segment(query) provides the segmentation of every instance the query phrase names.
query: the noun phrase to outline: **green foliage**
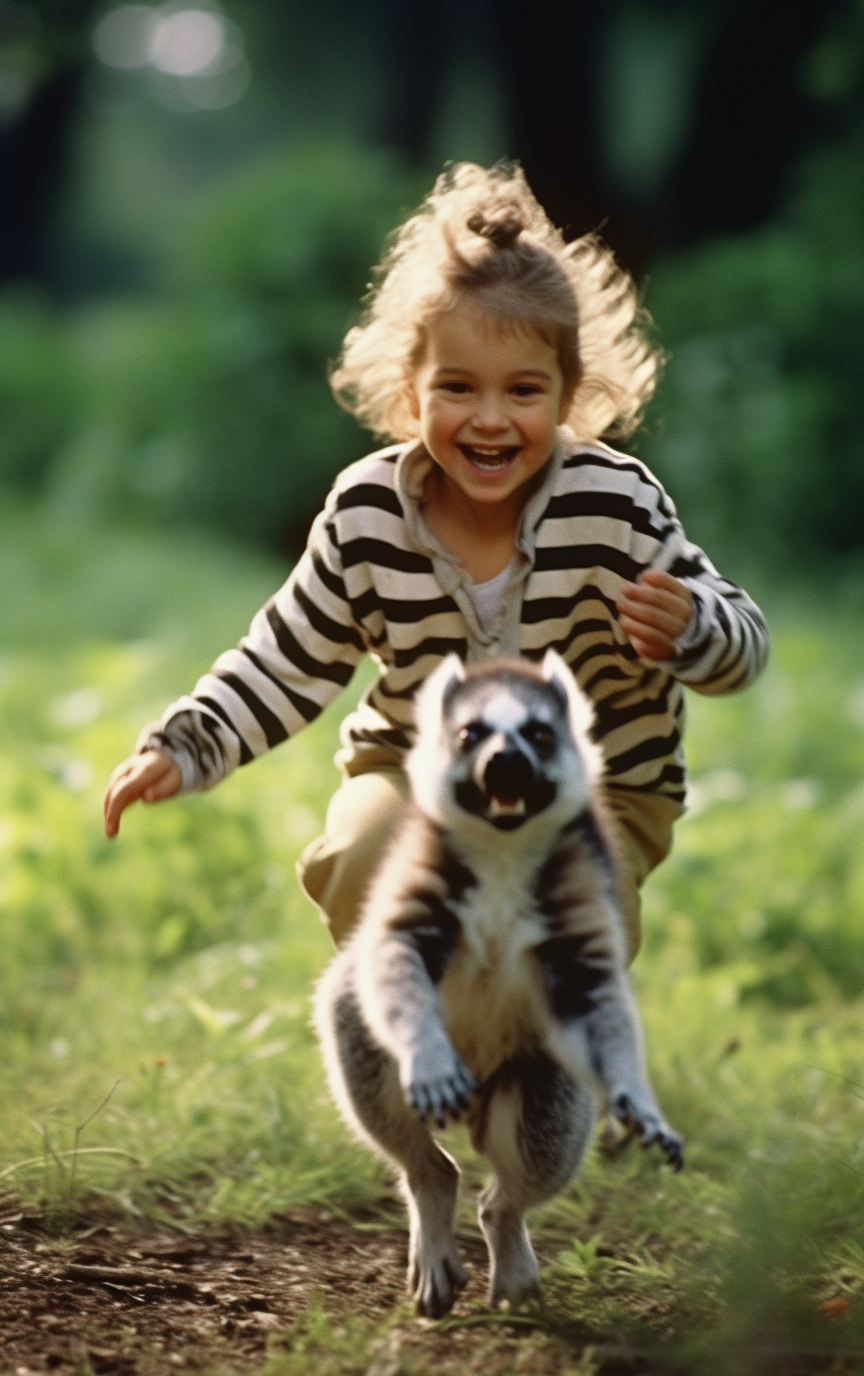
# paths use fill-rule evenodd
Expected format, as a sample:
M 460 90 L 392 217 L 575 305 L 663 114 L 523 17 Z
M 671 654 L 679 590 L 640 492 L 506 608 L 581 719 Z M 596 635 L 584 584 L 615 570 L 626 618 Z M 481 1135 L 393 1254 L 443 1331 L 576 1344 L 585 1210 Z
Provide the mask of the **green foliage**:
M 861 133 L 844 145 L 812 156 L 788 215 L 780 222 L 738 238 L 722 240 L 656 265 L 646 299 L 671 360 L 638 451 L 667 483 L 682 511 L 689 533 L 713 553 L 775 566 L 815 554 L 826 559 L 862 551 L 859 512 L 864 498 L 864 414 L 858 364 L 864 339 L 864 216 L 862 212 Z
M 73 385 L 73 367 L 67 339 L 43 305 L 35 296 L 18 291 L 6 293 L 0 303 L 0 486 L 27 491 L 38 490 L 48 472 L 58 446 L 65 441 L 74 424 Z
M 157 673 L 178 676 L 177 654 L 187 663 L 211 658 L 246 629 L 250 615 L 287 575 L 287 565 L 189 529 L 169 540 L 153 531 L 117 532 L 104 528 L 82 530 L 62 512 L 39 514 L 12 502 L 0 518 L 0 582 L 8 594 L 0 603 L 0 641 L 7 652 L 43 650 L 48 656 L 102 642 L 150 643 Z
M 413 1365 L 406 1367 L 400 1353 L 401 1341 L 405 1334 L 396 1329 L 382 1336 L 379 1329 L 366 1319 L 341 1316 L 335 1324 L 325 1304 L 320 1301 L 306 1312 L 292 1331 L 286 1351 L 274 1350 L 265 1369 L 266 1376 L 365 1376 L 369 1371 L 396 1374 L 417 1370 Z
M 864 1188 L 860 1166 L 860 1141 L 837 1141 L 840 1135 L 802 1122 L 796 1130 L 772 1137 L 748 1154 L 747 1167 L 742 1173 L 733 1214 L 734 1243 L 717 1248 L 727 1310 L 724 1360 L 713 1363 L 732 1371 L 736 1354 L 783 1347 L 793 1333 L 797 1344 L 818 1349 L 858 1344 L 864 1331 L 864 1301 L 861 1294 L 861 1257 L 856 1238 L 864 1213 Z M 830 1317 L 838 1298 L 844 1305 L 840 1333 Z
M 333 402 L 325 376 L 359 304 L 386 235 L 425 189 L 386 155 L 343 146 L 310 146 L 267 153 L 197 199 L 182 221 L 165 227 L 157 250 L 156 291 L 146 298 L 104 301 L 55 319 L 35 300 L 15 294 L 0 301 L 1 486 L 43 492 L 66 521 L 106 518 L 143 523 L 204 523 L 274 547 L 296 550 L 334 475 L 372 443 Z M 864 413 L 857 366 L 864 338 L 863 133 L 810 156 L 786 216 L 765 228 L 669 257 L 653 268 L 646 296 L 671 362 L 637 449 L 669 486 L 692 536 L 723 561 L 775 567 L 805 558 L 853 557 L 862 547 L 859 512 L 864 502 Z
M 314 146 L 267 154 L 198 201 L 182 223 L 166 228 L 161 251 L 162 281 L 159 293 L 145 300 L 117 300 L 81 309 L 53 326 L 34 304 L 6 302 L 4 324 L 14 344 L 0 371 L 0 392 L 7 436 L 0 451 L 0 482 L 46 489 L 48 503 L 68 520 L 115 519 L 209 524 L 270 545 L 297 549 L 336 472 L 370 448 L 370 441 L 332 401 L 326 372 L 357 309 L 385 237 L 418 192 L 389 156 L 345 147 Z
M 733 998 L 765 997 L 783 1007 L 832 996 L 854 997 L 864 993 L 864 956 L 860 933 L 864 893 L 864 867 L 858 842 L 864 811 L 864 715 L 862 711 L 864 672 L 854 620 L 835 615 L 830 648 L 817 626 L 780 627 L 771 664 L 761 681 L 746 695 L 717 702 L 691 697 L 692 770 L 689 818 L 677 830 L 675 864 L 666 868 L 646 937 L 654 958 L 669 962 L 670 972 L 721 970 Z M 716 759 L 714 740 L 724 742 L 721 768 L 708 766 L 706 744 Z

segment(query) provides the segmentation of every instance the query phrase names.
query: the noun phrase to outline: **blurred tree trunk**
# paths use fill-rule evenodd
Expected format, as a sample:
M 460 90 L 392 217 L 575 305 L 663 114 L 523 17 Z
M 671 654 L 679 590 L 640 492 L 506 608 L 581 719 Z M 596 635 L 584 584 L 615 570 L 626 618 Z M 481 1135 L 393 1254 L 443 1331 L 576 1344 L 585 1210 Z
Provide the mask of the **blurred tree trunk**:
M 506 77 L 513 152 L 523 165 L 531 187 L 552 219 L 570 239 L 597 229 L 631 270 L 640 271 L 646 264 L 654 247 L 643 218 L 615 190 L 602 154 L 601 55 L 611 7 L 602 0 L 532 0 L 529 18 L 520 0 L 499 0 L 499 41 Z
M 64 182 L 80 101 L 84 69 L 80 63 L 56 69 L 36 90 L 17 119 L 0 133 L 0 283 L 17 279 L 39 280 L 44 277 L 48 231 Z
M 94 16 L 103 9 L 103 0 L 32 0 L 21 9 L 36 17 L 25 41 L 31 64 L 43 74 L 14 120 L 0 130 L 0 283 L 19 278 L 44 281 L 48 276 L 47 252 L 51 221 L 66 180 L 89 58 L 90 32 Z
M 815 112 L 802 87 L 802 68 L 807 54 L 844 5 L 843 0 L 752 0 L 738 6 L 705 56 L 697 86 L 697 96 L 685 144 L 668 181 L 658 209 L 656 235 L 659 247 L 683 245 L 712 235 L 746 230 L 768 219 L 777 210 L 787 188 L 790 169 L 814 132 Z
M 403 0 L 384 0 L 376 17 L 380 27 L 382 66 L 382 79 L 388 89 L 378 132 L 381 143 L 404 150 L 411 164 L 422 165 L 427 161 L 439 110 L 451 49 L 449 38 L 450 24 L 455 18 L 445 0 L 441 4 L 407 3 Z

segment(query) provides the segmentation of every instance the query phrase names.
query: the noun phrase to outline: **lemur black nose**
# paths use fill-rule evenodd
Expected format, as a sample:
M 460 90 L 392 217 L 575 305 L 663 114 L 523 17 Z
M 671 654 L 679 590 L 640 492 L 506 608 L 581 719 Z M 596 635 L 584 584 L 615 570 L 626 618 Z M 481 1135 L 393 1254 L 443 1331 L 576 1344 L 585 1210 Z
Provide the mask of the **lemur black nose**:
M 530 761 L 518 748 L 510 746 L 494 754 L 489 760 L 485 768 L 483 780 L 487 794 L 504 798 L 524 797 L 534 782 L 534 771 Z

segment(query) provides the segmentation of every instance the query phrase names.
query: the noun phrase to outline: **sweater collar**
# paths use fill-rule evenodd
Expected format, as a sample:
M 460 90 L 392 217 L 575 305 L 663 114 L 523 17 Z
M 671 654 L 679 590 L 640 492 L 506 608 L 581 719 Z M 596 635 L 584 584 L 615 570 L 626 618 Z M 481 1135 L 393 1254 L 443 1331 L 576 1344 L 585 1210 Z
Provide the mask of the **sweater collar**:
M 396 462 L 395 483 L 411 541 L 418 551 L 461 570 L 458 560 L 435 537 L 422 519 L 420 508 L 424 485 L 434 462 L 420 440 L 407 443 Z M 569 427 L 559 425 L 554 446 L 540 487 L 530 496 L 523 509 L 516 535 L 516 546 L 533 566 L 537 531 L 550 499 L 556 490 L 564 461 L 578 448 L 578 441 Z

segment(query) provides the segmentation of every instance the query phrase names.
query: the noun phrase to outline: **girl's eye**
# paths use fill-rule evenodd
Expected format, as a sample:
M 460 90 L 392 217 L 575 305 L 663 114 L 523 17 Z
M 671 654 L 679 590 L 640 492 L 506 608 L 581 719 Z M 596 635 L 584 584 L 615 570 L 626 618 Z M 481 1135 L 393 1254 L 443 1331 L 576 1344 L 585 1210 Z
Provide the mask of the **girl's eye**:
M 524 384 L 517 384 L 511 389 L 514 395 L 521 397 L 532 397 L 542 395 L 543 390 L 539 385 L 526 383 Z
M 536 749 L 542 752 L 551 750 L 555 742 L 555 736 L 553 730 L 545 723 L 530 720 L 521 730 L 523 737 Z
M 460 744 L 464 750 L 469 750 L 479 743 L 488 733 L 488 729 L 484 724 L 475 722 L 467 725 L 460 729 L 458 736 Z
M 469 393 L 471 389 L 468 383 L 453 381 L 448 381 L 441 384 L 441 390 L 456 395 L 465 395 Z

